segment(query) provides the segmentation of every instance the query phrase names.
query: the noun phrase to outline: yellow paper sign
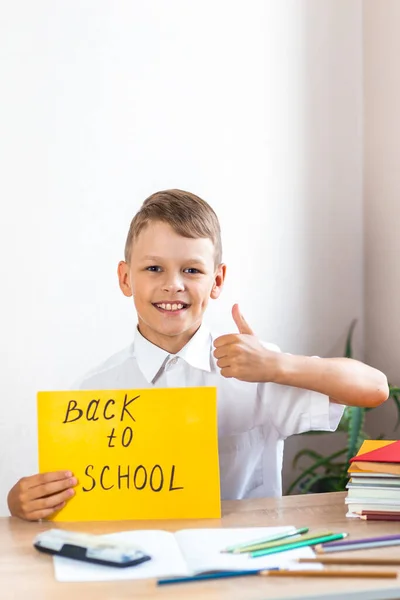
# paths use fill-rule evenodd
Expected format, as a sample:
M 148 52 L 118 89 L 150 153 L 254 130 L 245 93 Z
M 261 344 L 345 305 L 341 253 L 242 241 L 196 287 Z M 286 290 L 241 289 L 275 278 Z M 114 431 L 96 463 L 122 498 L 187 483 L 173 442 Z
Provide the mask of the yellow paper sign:
M 78 479 L 76 494 L 53 519 L 59 521 L 146 519 L 220 518 L 220 494 L 217 426 L 216 389 L 209 387 L 195 388 L 178 388 L 105 391 L 38 392 L 38 431 L 40 472 L 71 470 Z

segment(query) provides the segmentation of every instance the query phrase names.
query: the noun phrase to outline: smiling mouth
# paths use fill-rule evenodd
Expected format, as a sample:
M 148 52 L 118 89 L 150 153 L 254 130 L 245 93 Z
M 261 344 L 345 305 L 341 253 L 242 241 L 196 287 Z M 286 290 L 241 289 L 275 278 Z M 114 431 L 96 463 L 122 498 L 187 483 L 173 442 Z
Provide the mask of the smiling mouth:
M 160 310 L 160 311 L 167 312 L 176 312 L 181 311 L 186 309 L 191 305 L 184 303 L 153 303 L 153 306 Z

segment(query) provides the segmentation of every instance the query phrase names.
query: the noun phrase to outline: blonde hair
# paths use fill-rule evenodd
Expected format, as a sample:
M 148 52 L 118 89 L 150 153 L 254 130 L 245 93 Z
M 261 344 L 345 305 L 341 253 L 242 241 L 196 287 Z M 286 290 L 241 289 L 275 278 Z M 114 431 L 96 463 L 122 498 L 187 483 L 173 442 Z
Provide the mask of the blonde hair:
M 187 238 L 209 238 L 213 242 L 215 250 L 215 265 L 221 264 L 222 258 L 222 249 L 220 227 L 217 215 L 208 203 L 192 193 L 176 189 L 171 189 L 154 193 L 144 201 L 140 209 L 132 219 L 126 241 L 125 248 L 125 261 L 130 264 L 132 244 L 146 226 L 151 222 L 161 221 L 170 225 L 177 234 Z

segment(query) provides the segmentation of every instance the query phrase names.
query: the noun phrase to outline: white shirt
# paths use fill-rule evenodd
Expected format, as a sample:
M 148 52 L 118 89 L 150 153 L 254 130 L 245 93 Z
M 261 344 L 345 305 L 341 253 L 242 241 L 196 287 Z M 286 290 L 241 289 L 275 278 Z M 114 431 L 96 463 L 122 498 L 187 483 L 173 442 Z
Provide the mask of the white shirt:
M 222 499 L 235 499 L 278 496 L 282 495 L 281 477 L 284 439 L 290 435 L 312 430 L 335 431 L 345 407 L 330 402 L 328 397 L 320 393 L 272 383 L 251 383 L 221 376 L 213 354 L 213 336 L 203 324 L 186 346 L 176 354 L 172 355 L 148 341 L 136 330 L 134 341 L 129 347 L 114 355 L 85 377 L 73 389 L 127 389 L 212 386 L 217 388 L 219 454 L 221 495 Z M 268 349 L 280 352 L 279 347 L 269 344 L 264 344 Z

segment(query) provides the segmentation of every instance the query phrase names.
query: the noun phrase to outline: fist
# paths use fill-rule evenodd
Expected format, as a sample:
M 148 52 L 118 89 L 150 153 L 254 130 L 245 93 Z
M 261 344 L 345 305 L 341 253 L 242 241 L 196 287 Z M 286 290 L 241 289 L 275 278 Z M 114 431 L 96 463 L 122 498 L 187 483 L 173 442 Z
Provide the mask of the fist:
M 238 329 L 239 333 L 234 333 L 221 336 L 214 341 L 215 350 L 213 354 L 217 360 L 217 364 L 220 369 L 221 375 L 227 378 L 233 377 L 240 380 L 250 382 L 272 382 L 276 379 L 278 368 L 279 354 L 275 352 L 268 350 L 262 345 L 240 312 L 237 303 L 232 307 L 232 317 Z

